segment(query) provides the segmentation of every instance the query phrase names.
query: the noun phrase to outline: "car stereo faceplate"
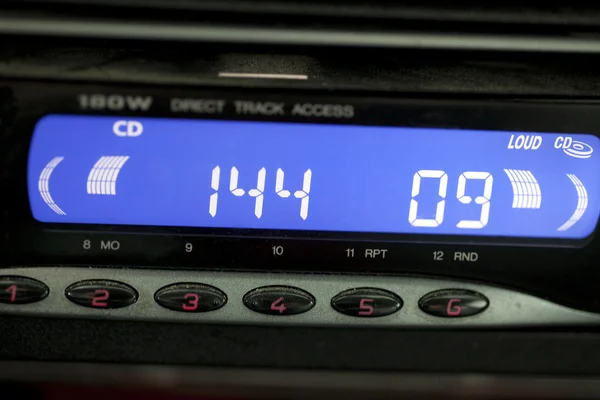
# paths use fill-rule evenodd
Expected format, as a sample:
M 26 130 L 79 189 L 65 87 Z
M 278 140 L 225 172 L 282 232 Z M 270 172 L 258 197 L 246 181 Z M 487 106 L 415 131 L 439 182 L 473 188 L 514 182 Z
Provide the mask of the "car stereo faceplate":
M 175 308 L 234 321 L 232 300 L 240 310 L 288 317 L 288 321 L 380 321 L 383 326 L 410 311 L 415 319 L 402 319 L 409 325 L 434 324 L 447 318 L 486 325 L 500 321 L 533 324 L 595 321 L 600 304 L 594 290 L 599 255 L 596 231 L 600 211 L 598 106 L 595 101 L 527 98 L 498 98 L 333 94 L 288 89 L 284 94 L 262 89 L 193 88 L 5 80 L 0 83 L 7 105 L 2 127 L 3 248 L 5 308 L 45 309 L 51 315 L 65 303 L 85 314 L 107 308 L 98 315 L 125 316 L 143 306 L 169 313 Z M 524 306 L 535 299 L 534 315 L 544 306 L 557 312 L 556 317 L 500 317 L 497 303 L 508 302 L 504 310 Z M 242 273 L 222 277 L 241 283 L 225 290 L 216 270 Z M 21 296 L 45 299 L 34 305 L 18 306 Z M 310 319 L 324 307 L 337 318 Z M 72 268 L 84 265 L 99 269 L 91 275 Z M 495 300 L 494 290 L 507 300 Z M 152 313 L 137 316 L 152 319 Z

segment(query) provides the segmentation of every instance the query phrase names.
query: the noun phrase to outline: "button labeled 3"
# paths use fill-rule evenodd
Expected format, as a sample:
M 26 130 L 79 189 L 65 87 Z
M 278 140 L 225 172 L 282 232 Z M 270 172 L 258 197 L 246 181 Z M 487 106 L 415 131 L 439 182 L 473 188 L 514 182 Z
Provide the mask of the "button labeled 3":
M 155 301 L 160 305 L 171 310 L 185 312 L 206 312 L 216 310 L 224 306 L 227 302 L 227 297 L 225 293 L 215 287 L 203 284 L 195 283 L 177 283 L 162 288 L 157 291 L 155 295 Z
M 419 306 L 421 310 L 431 315 L 449 318 L 465 317 L 474 315 L 483 311 L 488 307 L 489 303 L 488 299 L 481 294 L 473 291 L 460 289 L 449 289 L 445 290 L 441 290 L 429 293 L 419 300 Z
M 303 290 L 297 288 L 284 286 L 269 286 L 255 289 L 247 293 L 244 297 L 243 301 L 246 306 L 252 310 L 263 314 L 276 315 L 293 315 L 303 313 L 313 308 L 316 302 L 313 296 L 309 293 Z

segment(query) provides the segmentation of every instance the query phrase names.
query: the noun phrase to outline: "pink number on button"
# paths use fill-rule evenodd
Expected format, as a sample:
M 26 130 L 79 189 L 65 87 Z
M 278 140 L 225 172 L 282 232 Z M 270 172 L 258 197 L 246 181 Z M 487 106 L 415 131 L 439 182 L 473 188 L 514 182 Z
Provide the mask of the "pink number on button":
M 455 307 L 453 303 L 458 303 L 462 300 L 453 298 L 449 300 L 446 311 L 448 316 L 456 316 L 460 315 L 462 310 L 460 306 L 456 305 Z
M 104 289 L 98 289 L 94 291 L 95 295 L 93 299 L 92 300 L 92 306 L 95 307 L 99 307 L 101 308 L 109 306 L 107 305 L 109 304 L 105 301 L 109 299 L 109 294 L 108 290 Z
M 359 308 L 365 311 L 360 311 L 359 310 L 358 315 L 364 316 L 368 316 L 373 314 L 374 310 L 373 306 L 365 303 L 371 303 L 375 300 L 371 299 L 361 299 L 360 301 Z
M 184 296 L 184 299 L 188 300 L 187 304 L 183 304 L 182 307 L 184 311 L 193 311 L 197 310 L 199 301 L 199 297 L 198 294 L 194 293 L 189 293 Z
M 271 304 L 271 310 L 276 311 L 278 311 L 281 315 L 287 308 L 284 303 L 284 297 L 281 297 L 277 299 Z
M 5 291 L 11 294 L 10 301 L 10 302 L 14 303 L 16 301 L 17 287 L 17 286 L 13 284 L 14 285 L 9 286 Z

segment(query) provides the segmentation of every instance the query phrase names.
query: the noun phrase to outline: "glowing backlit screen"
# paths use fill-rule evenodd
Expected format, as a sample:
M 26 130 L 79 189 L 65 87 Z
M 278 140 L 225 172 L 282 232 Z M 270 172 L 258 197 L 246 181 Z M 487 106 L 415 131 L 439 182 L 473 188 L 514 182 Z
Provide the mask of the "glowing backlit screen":
M 600 140 L 593 135 L 462 130 L 234 121 L 53 115 L 41 119 L 35 129 L 29 156 L 28 186 L 31 209 L 36 220 L 48 223 L 69 223 L 359 232 L 527 237 L 581 239 L 593 234 L 600 212 L 600 155 L 593 150 L 600 148 Z

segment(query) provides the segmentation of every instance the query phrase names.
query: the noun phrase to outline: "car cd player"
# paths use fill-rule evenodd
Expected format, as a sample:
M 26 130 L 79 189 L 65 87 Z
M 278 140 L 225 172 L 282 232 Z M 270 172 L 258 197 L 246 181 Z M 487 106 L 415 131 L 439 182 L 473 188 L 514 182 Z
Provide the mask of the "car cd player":
M 200 322 L 338 325 L 397 327 L 454 327 L 514 325 L 600 324 L 600 299 L 596 294 L 600 245 L 596 232 L 600 210 L 600 106 L 594 101 L 529 98 L 449 97 L 286 90 L 216 88 L 4 80 L 0 82 L 2 109 L 0 164 L 2 171 L 2 257 L 4 268 L 0 277 L 0 312 L 35 315 Z

